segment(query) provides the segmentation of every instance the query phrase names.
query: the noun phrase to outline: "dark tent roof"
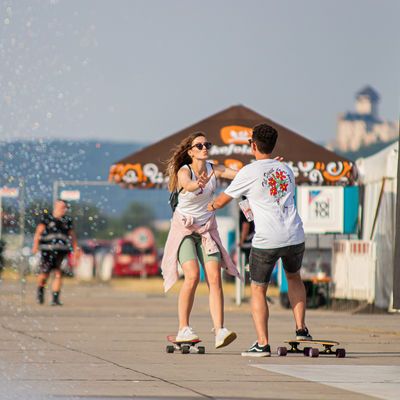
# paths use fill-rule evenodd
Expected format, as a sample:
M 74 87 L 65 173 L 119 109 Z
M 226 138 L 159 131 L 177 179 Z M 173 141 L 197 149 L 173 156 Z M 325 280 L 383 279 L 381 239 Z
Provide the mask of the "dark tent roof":
M 219 163 L 236 168 L 240 168 L 254 159 L 251 153 L 248 140 L 251 136 L 253 126 L 262 123 L 266 123 L 278 130 L 278 140 L 273 154 L 284 157 L 284 161 L 290 165 L 294 171 L 297 183 L 325 185 L 348 185 L 353 183 L 353 164 L 348 160 L 334 153 L 242 105 L 237 105 L 217 113 L 155 143 L 120 160 L 111 166 L 109 179 L 123 185 L 145 187 L 164 186 L 166 182 L 165 169 L 167 160 L 175 146 L 191 133 L 199 131 L 204 132 L 207 138 L 213 145 L 209 152 L 210 160 Z

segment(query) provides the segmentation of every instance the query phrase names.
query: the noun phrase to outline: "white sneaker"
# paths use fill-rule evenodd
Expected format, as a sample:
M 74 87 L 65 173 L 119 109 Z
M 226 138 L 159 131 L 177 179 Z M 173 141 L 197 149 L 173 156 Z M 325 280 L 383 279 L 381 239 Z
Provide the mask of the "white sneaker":
M 176 341 L 179 342 L 184 342 L 188 341 L 199 340 L 199 339 L 198 335 L 194 332 L 192 328 L 188 326 L 185 326 L 185 327 L 178 331 L 178 333 L 176 337 Z
M 237 336 L 235 332 L 230 331 L 226 328 L 220 328 L 217 333 L 215 341 L 215 346 L 216 348 L 220 348 L 228 345 L 235 340 Z

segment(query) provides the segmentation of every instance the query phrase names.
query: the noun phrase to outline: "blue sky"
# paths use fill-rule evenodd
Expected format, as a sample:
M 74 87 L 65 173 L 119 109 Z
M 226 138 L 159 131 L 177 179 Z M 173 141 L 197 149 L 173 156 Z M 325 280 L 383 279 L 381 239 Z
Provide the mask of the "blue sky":
M 240 0 L 197 1 L 187 0 L 0 0 L 0 85 L 1 91 L 0 140 L 42 137 L 128 141 L 152 143 L 232 105 L 243 104 L 312 140 L 323 143 L 334 138 L 337 114 L 354 108 L 354 94 L 368 83 L 381 94 L 380 114 L 383 119 L 398 120 L 400 107 L 400 31 L 398 22 L 400 2 L 396 0 L 373 1 L 369 0 L 334 1 L 312 0 Z

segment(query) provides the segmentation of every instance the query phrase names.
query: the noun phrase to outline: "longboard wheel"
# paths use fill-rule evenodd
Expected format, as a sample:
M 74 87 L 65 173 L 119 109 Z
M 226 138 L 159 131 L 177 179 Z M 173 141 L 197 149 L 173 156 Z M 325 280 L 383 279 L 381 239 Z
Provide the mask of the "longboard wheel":
M 167 345 L 166 350 L 167 353 L 174 353 L 175 348 L 173 348 L 175 347 L 171 345 Z
M 346 354 L 346 352 L 344 348 L 340 348 L 336 350 L 336 357 L 339 358 L 345 358 Z
M 198 346 L 198 353 L 201 354 L 205 354 L 205 347 L 203 346 Z
M 319 349 L 317 348 L 311 348 L 309 351 L 309 357 L 318 357 L 319 355 Z
M 186 345 L 183 345 L 181 349 L 182 354 L 186 354 L 190 353 L 190 346 Z
M 311 348 L 311 347 L 304 347 L 303 352 L 304 356 L 307 356 L 308 358 Z
M 278 347 L 277 350 L 277 355 L 280 356 L 286 356 L 287 354 L 287 348 L 285 347 Z

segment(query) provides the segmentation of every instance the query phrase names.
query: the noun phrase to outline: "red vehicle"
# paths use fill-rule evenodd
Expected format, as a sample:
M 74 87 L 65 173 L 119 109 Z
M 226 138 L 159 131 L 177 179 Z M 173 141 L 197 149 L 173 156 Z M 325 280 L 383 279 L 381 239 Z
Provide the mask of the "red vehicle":
M 112 275 L 117 276 L 138 276 L 145 277 L 159 274 L 159 263 L 157 255 L 157 251 L 154 240 L 154 236 L 150 229 L 141 226 L 123 239 L 115 239 L 112 251 L 114 260 L 113 265 Z

